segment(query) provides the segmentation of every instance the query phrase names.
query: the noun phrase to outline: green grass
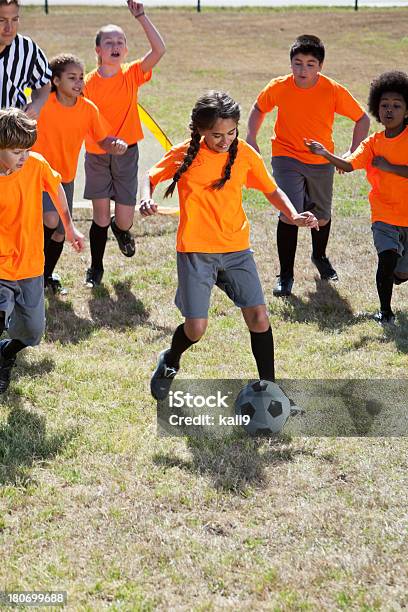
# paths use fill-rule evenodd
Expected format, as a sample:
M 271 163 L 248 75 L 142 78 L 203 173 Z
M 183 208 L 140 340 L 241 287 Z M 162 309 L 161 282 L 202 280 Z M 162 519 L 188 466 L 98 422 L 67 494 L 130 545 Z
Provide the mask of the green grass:
M 20 355 L 9 392 L 0 401 L 0 583 L 9 590 L 67 589 L 69 610 L 249 610 L 398 610 L 407 605 L 406 538 L 407 442 L 402 438 L 286 437 L 256 440 L 239 435 L 226 439 L 164 438 L 156 436 L 156 407 L 149 394 L 148 381 L 158 352 L 167 346 L 181 318 L 173 303 L 176 284 L 174 218 L 143 219 L 135 218 L 137 254 L 131 261 L 121 257 L 112 238 L 107 244 L 105 286 L 90 292 L 81 284 L 90 253 L 77 257 L 66 248 L 58 268 L 70 292 L 65 299 L 47 297 L 47 332 L 40 347 Z M 224 11 L 161 10 L 149 11 L 167 40 L 168 51 L 151 83 L 141 90 L 141 99 L 176 142 L 186 137 L 189 114 L 195 99 L 205 86 L 227 88 L 243 104 L 242 135 L 248 111 L 257 93 L 272 76 L 288 71 L 287 49 L 294 36 L 310 29 L 323 36 L 328 50 L 326 72 L 349 87 L 364 102 L 370 80 L 382 70 L 406 66 L 405 10 L 329 10 Z M 402 286 L 394 293 L 399 325 L 394 333 L 386 333 L 368 318 L 377 306 L 374 276 L 376 257 L 371 241 L 366 181 L 362 172 L 335 179 L 334 219 L 330 253 L 342 279 L 334 287 L 318 282 L 310 261 L 310 237 L 300 231 L 294 297 L 284 303 L 271 297 L 278 263 L 275 244 L 276 216 L 260 194 L 245 190 L 244 203 L 252 224 L 252 241 L 274 331 L 278 375 L 282 378 L 406 378 L 408 359 L 407 288 Z M 256 377 L 248 334 L 238 311 L 222 293 L 214 290 L 207 336 L 184 356 L 181 377 Z M 50 55 L 60 51 L 75 51 L 93 67 L 92 36 L 103 22 L 115 21 L 126 27 L 132 57 L 145 51 L 144 40 L 124 9 L 53 7 L 47 19 L 39 9 L 25 8 L 23 25 Z M 351 122 L 338 119 L 335 126 L 336 151 L 346 151 L 351 137 Z M 269 116 L 258 139 L 267 162 L 272 120 Z M 78 226 L 87 234 L 90 222 L 89 211 L 76 212 Z

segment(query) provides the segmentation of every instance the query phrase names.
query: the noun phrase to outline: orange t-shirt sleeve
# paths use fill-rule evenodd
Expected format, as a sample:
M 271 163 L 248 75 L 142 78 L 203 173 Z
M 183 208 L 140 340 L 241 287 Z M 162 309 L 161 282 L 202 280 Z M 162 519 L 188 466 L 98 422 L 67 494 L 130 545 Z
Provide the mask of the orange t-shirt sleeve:
M 57 194 L 59 185 L 61 184 L 61 175 L 56 171 L 52 168 L 46 160 L 42 158 L 41 160 L 42 162 L 42 190 L 47 192 L 51 194 Z
M 185 147 L 180 148 L 178 145 L 178 147 L 174 147 L 167 152 L 162 159 L 153 166 L 149 171 L 149 176 L 151 184 L 155 186 L 159 183 L 173 178 L 174 174 L 180 166 L 184 158 Z
M 262 158 L 254 149 L 248 149 L 248 153 L 250 157 L 250 168 L 247 174 L 246 183 L 246 187 L 256 189 L 264 193 L 273 193 L 277 188 L 276 183 L 266 167 Z
M 354 170 L 363 169 L 367 169 L 371 164 L 374 154 L 372 143 L 372 138 L 370 137 L 363 141 L 362 141 L 354 153 L 346 158 L 347 162 L 351 163 Z
M 136 61 L 126 65 L 126 69 L 124 72 L 127 70 L 129 71 L 137 85 L 140 86 L 146 83 L 151 80 L 152 74 L 152 70 L 146 71 L 148 72 L 143 72 L 141 65 L 141 60 L 136 60 Z
M 266 86 L 259 94 L 257 98 L 256 103 L 259 109 L 262 113 L 266 113 L 271 111 L 276 105 L 276 100 L 275 96 L 276 90 L 276 84 L 274 81 L 270 81 Z
M 340 84 L 336 83 L 335 94 L 335 112 L 340 115 L 345 116 L 349 118 L 354 121 L 358 120 L 362 117 L 365 112 L 363 108 L 359 103 L 350 93 L 347 89 Z
M 88 134 L 92 137 L 95 142 L 98 142 L 105 139 L 110 133 L 111 129 L 109 124 L 100 112 L 96 105 L 92 104 L 92 108 L 90 118 L 90 122 Z

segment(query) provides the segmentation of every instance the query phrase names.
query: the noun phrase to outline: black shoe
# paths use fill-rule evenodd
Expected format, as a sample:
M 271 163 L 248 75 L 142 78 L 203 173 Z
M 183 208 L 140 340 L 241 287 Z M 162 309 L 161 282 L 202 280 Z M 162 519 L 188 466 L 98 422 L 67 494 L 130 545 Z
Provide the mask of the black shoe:
M 8 389 L 10 381 L 11 371 L 12 367 L 15 365 L 16 357 L 14 357 L 7 359 L 2 355 L 2 348 L 8 345 L 10 341 L 8 340 L 2 340 L 0 343 L 0 393 L 4 393 Z
M 378 323 L 383 326 L 395 326 L 395 316 L 393 312 L 391 311 L 380 311 L 374 315 L 374 320 Z
M 294 281 L 293 277 L 284 277 L 278 276 L 276 284 L 273 290 L 273 295 L 277 297 L 283 297 L 290 296 L 291 294 Z
M 64 295 L 68 294 L 66 288 L 62 285 L 60 276 L 56 273 L 52 273 L 52 275 L 44 279 L 44 285 L 46 288 L 50 288 L 53 294 L 55 295 L 56 294 Z
M 152 396 L 157 400 L 164 400 L 168 395 L 172 382 L 178 371 L 178 368 L 167 366 L 165 360 L 166 355 L 169 351 L 169 349 L 160 353 L 157 366 L 151 378 L 150 387 Z
M 337 273 L 331 264 L 329 259 L 325 256 L 320 257 L 316 259 L 312 254 L 311 259 L 312 263 L 316 266 L 320 274 L 322 280 L 338 281 L 338 277 Z
M 116 217 L 112 216 L 110 226 L 113 233 L 118 243 L 120 251 L 127 257 L 132 257 L 135 253 L 135 242 L 129 230 L 120 230 L 117 226 L 115 222 L 115 218 Z
M 86 271 L 86 276 L 85 283 L 87 287 L 92 288 L 96 287 L 101 285 L 102 278 L 103 276 L 104 270 L 99 269 L 91 267 Z

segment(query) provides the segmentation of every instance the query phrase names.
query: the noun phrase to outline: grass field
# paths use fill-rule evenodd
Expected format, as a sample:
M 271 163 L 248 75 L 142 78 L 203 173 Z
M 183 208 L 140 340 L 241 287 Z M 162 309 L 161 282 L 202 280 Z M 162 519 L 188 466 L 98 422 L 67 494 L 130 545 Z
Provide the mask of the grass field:
M 221 441 L 156 437 L 155 406 L 147 387 L 158 351 L 167 346 L 180 317 L 173 304 L 176 281 L 174 246 L 176 222 L 169 217 L 134 221 L 138 255 L 130 261 L 120 256 L 115 241 L 108 240 L 104 286 L 90 293 L 82 284 L 89 257 L 65 251 L 59 269 L 70 292 L 66 298 L 48 297 L 47 333 L 41 347 L 21 354 L 12 385 L 0 404 L 0 586 L 9 590 L 68 590 L 68 610 L 357 610 L 401 610 L 407 608 L 407 443 L 405 438 L 345 438 L 339 425 L 337 438 L 236 439 Z M 325 72 L 349 87 L 358 99 L 366 100 L 370 80 L 384 69 L 405 68 L 408 45 L 405 10 L 318 10 L 219 11 L 157 10 L 148 11 L 166 39 L 168 51 L 150 84 L 142 89 L 141 99 L 175 141 L 185 138 L 190 110 L 197 96 L 207 87 L 226 89 L 243 104 L 242 134 L 247 114 L 259 89 L 272 77 L 288 71 L 287 47 L 296 35 L 311 31 L 323 37 L 328 49 Z M 408 365 L 408 288 L 397 288 L 394 301 L 399 323 L 393 332 L 385 332 L 368 317 L 377 307 L 374 275 L 376 258 L 371 241 L 366 183 L 363 174 L 336 178 L 335 210 L 330 252 L 341 282 L 328 286 L 318 281 L 310 261 L 310 237 L 301 230 L 293 300 L 280 301 L 271 297 L 277 266 L 275 239 L 276 218 L 258 193 L 246 192 L 245 203 L 252 225 L 252 239 L 275 334 L 278 377 L 285 378 L 405 378 Z M 89 69 L 94 65 L 93 34 L 100 25 L 111 21 L 125 27 L 132 57 L 146 49 L 139 29 L 124 8 L 52 8 L 48 18 L 38 9 L 25 8 L 21 30 L 30 34 L 50 55 L 69 50 L 84 58 Z M 248 335 L 239 313 L 221 292 L 214 292 L 208 334 L 184 357 L 182 376 L 193 378 L 251 378 L 256 376 Z M 351 122 L 338 120 L 335 131 L 337 151 L 345 151 L 351 136 Z M 267 161 L 271 123 L 269 118 L 259 141 Z M 76 213 L 79 226 L 86 233 L 90 224 L 89 210 Z

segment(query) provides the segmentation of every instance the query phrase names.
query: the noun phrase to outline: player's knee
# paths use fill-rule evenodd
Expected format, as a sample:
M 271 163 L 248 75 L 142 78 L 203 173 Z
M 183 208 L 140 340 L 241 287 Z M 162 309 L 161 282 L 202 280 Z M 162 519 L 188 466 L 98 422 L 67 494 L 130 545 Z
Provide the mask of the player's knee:
M 65 240 L 65 233 L 60 233 L 59 231 L 55 231 L 52 237 L 53 241 L 58 242 L 64 242 Z
M 200 340 L 205 333 L 207 328 L 207 320 L 199 319 L 191 319 L 186 321 L 184 325 L 185 332 L 187 336 L 191 341 L 196 342 Z
M 270 326 L 269 318 L 266 311 L 266 307 L 262 307 L 255 309 L 251 312 L 247 313 L 246 320 L 249 330 L 255 332 L 260 333 L 264 332 L 268 330 Z
M 57 213 L 51 212 L 47 212 L 49 213 L 44 213 L 43 217 L 44 225 L 50 229 L 55 229 L 58 225 L 59 221 L 59 217 Z
M 5 321 L 6 315 L 4 311 L 0 311 L 0 337 L 5 329 Z

